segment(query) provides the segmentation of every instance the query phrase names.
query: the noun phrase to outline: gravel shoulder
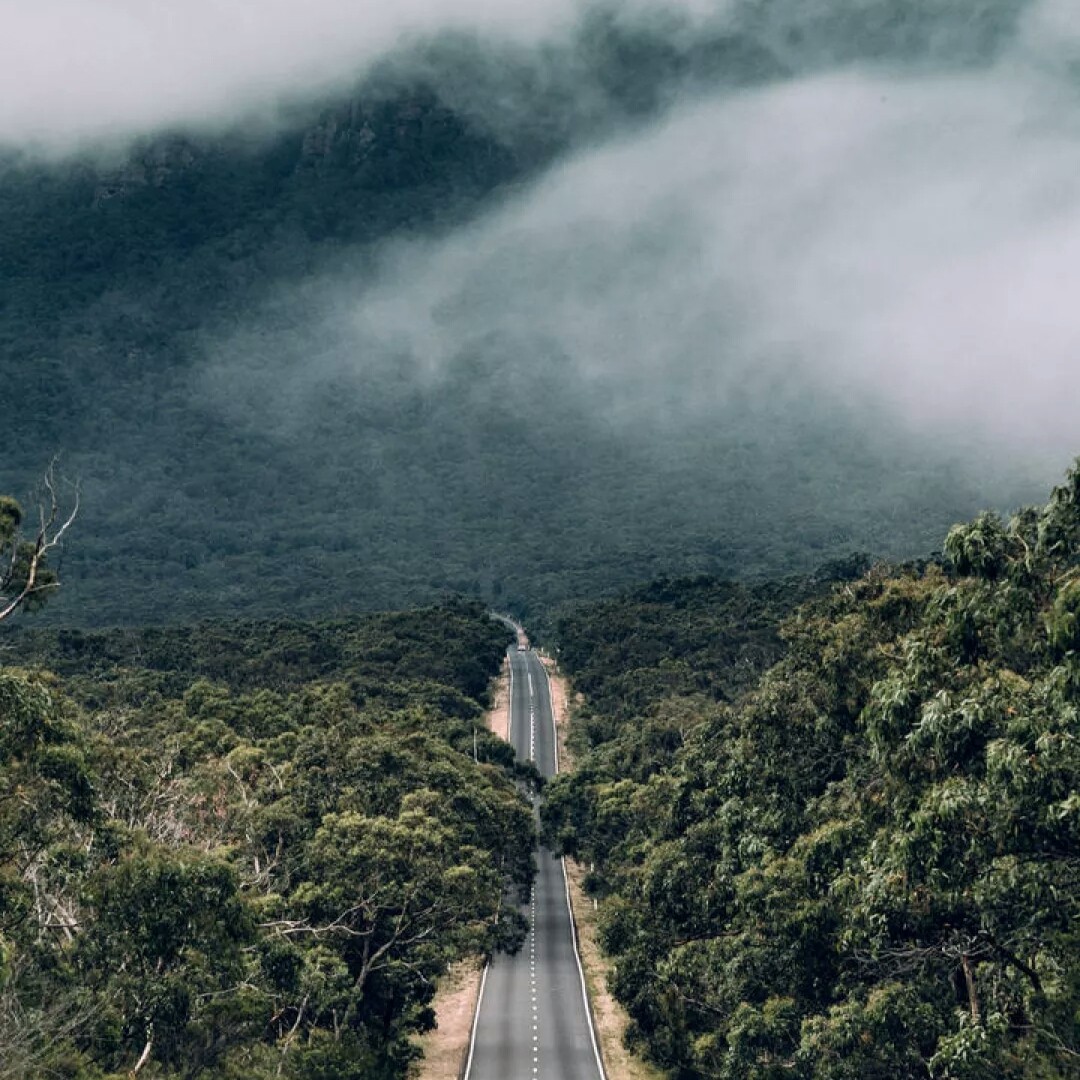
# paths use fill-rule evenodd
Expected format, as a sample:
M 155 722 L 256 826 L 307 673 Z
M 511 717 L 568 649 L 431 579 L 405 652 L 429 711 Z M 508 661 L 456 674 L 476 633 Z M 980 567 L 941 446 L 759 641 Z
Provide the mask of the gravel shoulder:
M 437 1027 L 417 1040 L 424 1056 L 416 1065 L 412 1075 L 418 1080 L 457 1080 L 467 1053 L 481 977 L 481 968 L 476 960 L 468 960 L 456 965 L 441 980 L 434 1004 Z

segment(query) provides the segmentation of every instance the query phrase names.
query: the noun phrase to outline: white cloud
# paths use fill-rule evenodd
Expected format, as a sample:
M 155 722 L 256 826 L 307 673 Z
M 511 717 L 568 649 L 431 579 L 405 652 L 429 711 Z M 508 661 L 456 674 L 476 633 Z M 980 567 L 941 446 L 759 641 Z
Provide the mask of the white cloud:
M 659 126 L 568 161 L 515 203 L 447 241 L 388 255 L 380 282 L 352 304 L 347 326 L 353 346 L 339 361 L 410 351 L 435 372 L 450 354 L 475 347 L 500 348 L 523 359 L 558 351 L 627 399 L 674 392 L 702 406 L 723 399 L 732 384 L 800 366 L 836 395 L 878 394 L 928 432 L 963 425 L 1018 443 L 1074 450 L 1074 403 L 1080 399 L 1080 179 L 1080 97 L 1072 76 L 1080 57 L 1080 8 L 1070 0 L 956 0 L 950 5 L 914 1 L 900 15 L 893 0 L 716 0 L 672 0 L 666 7 L 690 17 L 681 29 L 719 21 L 770 44 L 804 42 L 801 77 L 680 106 Z M 454 28 L 524 45 L 566 35 L 591 0 L 189 0 L 0 0 L 0 139 L 51 145 L 230 115 L 346 78 L 406 40 Z M 838 58 L 859 52 L 842 34 L 899 42 L 887 66 L 839 66 Z M 991 66 L 972 63 L 980 48 L 968 41 L 1010 26 L 1017 8 L 1026 8 L 1011 45 Z M 654 9 L 651 0 L 623 7 L 635 19 Z M 950 50 L 965 61 L 949 73 Z
M 152 129 L 166 123 L 194 123 L 273 103 L 276 95 L 311 92 L 356 75 L 368 63 L 398 46 L 403 40 L 449 29 L 480 32 L 509 40 L 533 40 L 565 29 L 580 9 L 576 0 L 392 0 L 57 0 L 0 0 L 0 142 L 36 142 L 49 146 Z
M 1007 450 L 1076 452 L 1075 405 L 1080 396 L 1080 99 L 1013 53 L 994 67 L 933 76 L 856 68 L 720 96 L 683 108 L 651 131 L 579 156 L 551 174 L 526 197 L 463 234 L 388 257 L 379 285 L 365 294 L 349 317 L 355 343 L 347 363 L 379 353 L 411 353 L 433 372 L 457 352 L 494 347 L 529 364 L 554 351 L 572 357 L 580 370 L 646 409 L 657 396 L 680 395 L 689 407 L 712 407 L 750 379 L 771 386 L 794 365 L 832 395 L 854 399 L 869 394 L 888 402 L 929 438 L 976 431 Z

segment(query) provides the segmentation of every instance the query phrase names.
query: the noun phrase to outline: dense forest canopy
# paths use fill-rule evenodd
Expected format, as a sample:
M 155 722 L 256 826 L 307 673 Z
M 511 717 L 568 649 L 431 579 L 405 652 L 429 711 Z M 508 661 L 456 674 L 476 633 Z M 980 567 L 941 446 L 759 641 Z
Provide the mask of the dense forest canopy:
M 988 512 L 948 533 L 941 561 L 877 568 L 836 583 L 793 581 L 757 596 L 736 586 L 700 580 L 670 581 L 567 614 L 557 625 L 561 655 L 587 699 L 575 731 L 580 768 L 550 785 L 544 815 L 549 839 L 595 866 L 589 883 L 601 901 L 603 938 L 616 963 L 613 989 L 632 1015 L 632 1043 L 678 1078 L 839 1080 L 872 1078 L 1063 1078 L 1080 1076 L 1080 689 L 1077 570 L 1080 565 L 1080 465 L 1046 503 L 1004 520 Z
M 967 1 L 949 5 L 743 3 L 716 24 L 675 7 L 621 13 L 590 6 L 570 36 L 534 44 L 435 31 L 420 44 L 385 53 L 344 87 L 278 105 L 273 122 L 240 111 L 84 151 L 43 154 L 16 142 L 0 151 L 0 343 L 5 409 L 0 455 L 0 488 L 22 498 L 56 451 L 85 492 L 83 517 L 64 558 L 72 581 L 46 618 L 86 624 L 388 607 L 462 591 L 522 612 L 666 572 L 753 575 L 803 571 L 853 550 L 908 556 L 930 550 L 949 523 L 986 505 L 1013 506 L 1032 490 L 1024 453 L 1000 453 L 1000 423 L 985 441 L 957 422 L 925 431 L 918 426 L 963 381 L 940 373 L 905 416 L 867 390 L 869 362 L 843 367 L 844 341 L 779 322 L 821 273 L 799 270 L 801 245 L 771 231 L 828 195 L 791 187 L 792 207 L 740 200 L 767 197 L 770 175 L 813 175 L 814 162 L 789 162 L 743 137 L 739 109 L 753 107 L 751 131 L 792 123 L 785 91 L 807 84 L 812 109 L 834 109 L 817 74 L 853 64 L 861 71 L 923 69 L 987 79 L 1028 37 L 1029 3 Z M 760 247 L 780 260 L 768 270 L 779 305 L 762 342 L 747 326 Z M 862 109 L 909 93 L 866 78 L 846 95 Z M 715 188 L 744 159 L 762 160 L 763 177 Z M 870 351 L 887 366 L 900 335 L 886 331 Z M 733 218 L 710 240 L 707 216 L 728 205 Z M 928 112 L 917 100 L 896 123 L 907 132 Z M 719 116 L 679 111 L 698 100 L 718 103 Z M 856 177 L 861 192 L 880 191 L 888 176 Z M 875 271 L 904 261 L 870 247 Z M 685 186 L 655 176 L 655 162 L 668 162 Z M 793 356 L 786 337 L 805 337 L 810 357 Z M 848 283 L 824 277 L 831 297 L 844 298 Z M 943 99 L 943 124 L 968 123 Z
M 520 945 L 524 924 L 506 899 L 529 887 L 533 873 L 533 817 L 522 792 L 532 777 L 484 727 L 480 714 L 510 635 L 475 604 L 448 605 L 332 623 L 270 622 L 92 633 L 68 630 L 4 633 L 0 646 L 0 1076 L 16 1080 L 37 1076 L 90 1080 L 129 1075 L 186 1078 L 401 1078 L 417 1052 L 410 1036 L 431 1026 L 435 981 L 453 961 Z

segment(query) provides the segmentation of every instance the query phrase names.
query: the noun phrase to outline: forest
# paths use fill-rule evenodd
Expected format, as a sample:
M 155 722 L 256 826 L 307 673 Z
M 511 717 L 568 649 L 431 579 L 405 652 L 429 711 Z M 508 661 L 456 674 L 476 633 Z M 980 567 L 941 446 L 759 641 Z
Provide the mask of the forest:
M 571 44 L 535 56 L 444 35 L 417 55 L 393 56 L 340 91 L 290 104 L 272 126 L 238 117 L 215 128 L 156 131 L 115 147 L 52 159 L 0 146 L 0 339 L 6 407 L 0 442 L 0 489 L 30 504 L 35 481 L 55 453 L 85 493 L 81 523 L 63 555 L 71 580 L 42 618 L 79 625 L 141 624 L 224 616 L 302 615 L 398 607 L 460 592 L 527 613 L 668 573 L 769 577 L 803 571 L 856 550 L 907 557 L 932 549 L 953 519 L 1030 498 L 1032 477 L 1011 458 L 987 463 L 956 438 L 913 438 L 902 420 L 845 386 L 830 394 L 801 369 L 737 376 L 728 391 L 705 394 L 674 372 L 684 347 L 670 341 L 661 380 L 623 370 L 626 344 L 614 337 L 609 369 L 590 374 L 562 339 L 562 324 L 517 339 L 465 313 L 459 343 L 433 371 L 396 342 L 393 325 L 369 341 L 354 326 L 400 249 L 453 242 L 539 188 L 575 150 L 646 126 L 680 94 L 764 84 L 820 63 L 809 38 L 803 55 L 748 28 L 700 39 L 636 26 L 598 9 Z M 872 12 L 850 26 L 838 18 L 832 48 L 846 61 L 897 55 L 959 33 L 969 2 L 954 14 L 919 10 L 893 36 Z M 977 50 L 991 58 L 1007 36 L 1011 20 L 984 18 Z M 721 370 L 743 362 L 717 355 L 712 334 L 691 350 Z M 648 217 L 627 256 L 656 244 Z M 517 274 L 529 272 L 526 248 L 506 253 Z M 561 255 L 542 279 L 559 281 L 569 262 Z M 622 257 L 595 276 L 617 283 Z
M 1055 1078 L 1080 1077 L 1080 464 L 1045 504 L 1004 519 L 988 512 L 950 530 L 941 556 L 917 563 L 835 567 L 833 581 L 789 581 L 757 595 L 744 587 L 702 579 L 670 580 L 567 612 L 554 624 L 560 657 L 585 699 L 573 726 L 580 767 L 549 785 L 543 829 L 550 842 L 594 867 L 587 881 L 600 906 L 603 944 L 615 962 L 614 991 L 631 1016 L 631 1044 L 678 1080 L 807 1080 Z
M 674 1080 L 1071 1079 L 1080 1076 L 1080 666 L 1080 462 L 1046 502 L 1005 519 L 989 511 L 951 529 L 935 557 L 895 565 L 852 556 L 809 574 L 753 584 L 704 575 L 659 579 L 608 599 L 577 602 L 552 611 L 544 634 L 581 698 L 570 731 L 577 767 L 546 785 L 541 838 L 591 867 L 585 885 L 598 903 L 602 944 L 614 963 L 611 988 L 629 1014 L 628 1044 Z M 533 770 L 483 727 L 481 713 L 510 635 L 477 601 L 455 599 L 434 607 L 313 622 L 252 620 L 96 631 L 5 619 L 0 685 L 0 1076 L 233 1078 L 405 1078 L 418 1052 L 412 1036 L 432 1026 L 436 982 L 453 961 L 519 947 L 526 927 L 509 900 L 527 893 L 534 873 Z M 1 524 L 9 593 L 29 578 L 34 544 L 19 537 L 17 504 L 6 499 Z M 37 597 L 57 584 L 46 565 Z
M 506 901 L 533 880 L 533 818 L 523 793 L 533 778 L 483 726 L 480 716 L 509 635 L 474 602 L 456 601 L 435 607 L 328 622 L 220 622 L 159 629 L 92 632 L 36 629 L 5 633 L 0 644 L 0 1077 L 102 1080 L 107 1077 L 334 1080 L 404 1077 L 417 1051 L 412 1036 L 431 1027 L 435 982 L 452 962 L 520 945 L 523 921 Z

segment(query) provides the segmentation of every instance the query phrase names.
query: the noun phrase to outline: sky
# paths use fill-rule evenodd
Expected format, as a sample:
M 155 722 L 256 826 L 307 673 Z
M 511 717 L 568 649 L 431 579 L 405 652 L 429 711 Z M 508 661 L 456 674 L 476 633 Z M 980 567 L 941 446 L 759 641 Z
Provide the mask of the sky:
M 338 373 L 407 354 L 429 373 L 476 342 L 522 356 L 559 353 L 628 413 L 655 400 L 657 387 L 689 408 L 722 408 L 733 387 L 755 380 L 770 388 L 796 370 L 835 395 L 883 401 L 923 438 L 942 438 L 962 428 L 1001 452 L 1072 456 L 1077 450 L 1073 412 L 1080 390 L 1080 6 L 1067 0 L 906 0 L 725 0 L 715 3 L 670 0 L 666 34 L 742 34 L 772 51 L 789 71 L 784 78 L 684 94 L 650 122 L 580 147 L 518 196 L 446 240 L 387 248 L 375 283 L 334 279 L 338 347 L 318 362 Z M 64 152 L 93 139 L 147 133 L 164 125 L 226 120 L 354 77 L 380 58 L 449 29 L 521 51 L 570 40 L 589 0 L 396 0 L 394 4 L 337 0 L 187 0 L 41 0 L 33 5 L 0 0 L 0 141 Z M 641 0 L 621 8 L 623 18 L 647 20 L 659 7 Z M 317 365 L 297 355 L 296 368 L 308 379 Z

